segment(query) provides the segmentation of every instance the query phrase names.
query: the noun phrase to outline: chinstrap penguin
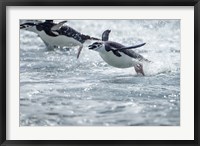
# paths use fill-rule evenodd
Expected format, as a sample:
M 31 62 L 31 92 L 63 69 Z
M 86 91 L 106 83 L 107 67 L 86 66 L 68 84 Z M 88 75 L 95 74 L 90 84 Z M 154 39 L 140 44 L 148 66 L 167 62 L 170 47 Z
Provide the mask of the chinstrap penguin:
M 144 76 L 143 66 L 142 62 L 152 62 L 147 59 L 146 59 L 141 55 L 132 50 L 130 49 L 132 49 L 144 46 L 146 44 L 144 43 L 137 45 L 127 47 L 117 42 L 109 41 L 108 41 L 111 30 L 107 30 L 103 32 L 102 37 L 102 41 L 95 42 L 91 45 L 88 46 L 89 49 L 92 50 L 99 52 L 100 55 L 103 60 L 110 65 L 119 68 L 125 68 L 134 67 L 137 74 L 141 74 Z
M 40 39 L 41 38 L 48 48 L 52 48 L 59 47 L 63 48 L 64 47 L 70 47 L 79 46 L 77 57 L 78 58 L 83 47 L 83 43 L 88 40 L 99 40 L 98 38 L 90 37 L 89 35 L 85 35 L 66 25 L 63 25 L 68 21 L 63 21 L 59 23 L 54 23 L 53 20 L 45 20 L 45 22 L 40 22 L 36 23 L 32 22 L 28 22 L 26 23 L 20 24 L 20 29 L 29 31 L 34 32 L 39 35 Z

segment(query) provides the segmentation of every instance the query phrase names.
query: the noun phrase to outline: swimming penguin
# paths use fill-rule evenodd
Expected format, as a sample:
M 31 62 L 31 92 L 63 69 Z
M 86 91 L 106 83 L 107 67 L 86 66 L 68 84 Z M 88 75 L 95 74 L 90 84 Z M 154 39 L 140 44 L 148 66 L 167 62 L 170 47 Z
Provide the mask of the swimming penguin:
M 142 62 L 144 61 L 146 62 L 150 62 L 150 61 L 146 59 L 141 55 L 129 49 L 132 49 L 144 46 L 147 43 L 144 43 L 137 45 L 127 47 L 117 42 L 109 41 L 108 41 L 111 30 L 107 30 L 103 32 L 102 37 L 102 41 L 96 42 L 95 42 L 91 45 L 88 46 L 89 49 L 92 50 L 99 52 L 100 55 L 103 60 L 110 65 L 119 68 L 125 68 L 134 67 L 137 74 L 141 74 L 144 76 L 143 66 Z
M 68 21 L 63 21 L 59 23 L 58 24 L 53 22 L 53 20 L 45 20 L 45 22 L 41 22 L 37 23 L 29 22 L 21 24 L 20 25 L 20 29 L 29 31 L 34 32 L 39 35 L 39 36 L 47 46 L 49 48 L 54 48 L 57 46 L 62 47 L 60 48 L 66 47 L 70 47 L 79 46 L 77 57 L 78 58 L 83 47 L 83 43 L 88 40 L 100 40 L 97 38 L 91 37 L 88 35 L 81 34 L 81 33 L 66 25 L 62 25 Z

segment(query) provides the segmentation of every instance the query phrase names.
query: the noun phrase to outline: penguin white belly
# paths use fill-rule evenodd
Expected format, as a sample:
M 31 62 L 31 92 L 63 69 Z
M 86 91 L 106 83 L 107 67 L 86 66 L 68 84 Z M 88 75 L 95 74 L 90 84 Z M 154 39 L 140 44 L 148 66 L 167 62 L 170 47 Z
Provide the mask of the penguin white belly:
M 51 46 L 55 46 L 66 47 L 81 46 L 82 44 L 78 41 L 72 38 L 62 35 L 54 37 L 48 35 L 43 31 L 42 31 L 38 33 L 40 37 L 41 37 L 43 41 L 47 43 Z
M 137 64 L 137 62 L 133 60 L 134 59 L 130 57 L 121 52 L 119 53 L 123 56 L 119 57 L 115 55 L 114 55 L 112 51 L 108 51 L 110 52 L 99 52 L 100 55 L 105 62 L 112 66 L 119 68 L 127 68 L 132 67 Z

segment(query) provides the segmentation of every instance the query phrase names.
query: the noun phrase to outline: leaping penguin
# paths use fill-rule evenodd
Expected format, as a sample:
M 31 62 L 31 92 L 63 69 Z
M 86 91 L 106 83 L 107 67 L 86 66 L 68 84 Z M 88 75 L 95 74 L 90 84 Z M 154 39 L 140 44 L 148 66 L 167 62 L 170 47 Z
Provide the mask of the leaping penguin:
M 39 36 L 47 46 L 49 48 L 53 48 L 56 46 L 58 46 L 62 48 L 65 47 L 70 47 L 79 46 L 78 55 L 77 53 L 77 58 L 79 58 L 79 56 L 83 47 L 83 43 L 88 40 L 100 40 L 100 39 L 92 37 L 88 36 L 90 35 L 85 35 L 66 25 L 62 25 L 68 21 L 63 21 L 59 23 L 58 24 L 53 22 L 53 20 L 45 20 L 45 22 L 41 22 L 37 23 L 29 22 L 21 24 L 20 25 L 20 29 L 26 30 L 29 31 L 34 32 L 39 35 Z
M 99 52 L 100 55 L 103 60 L 110 65 L 119 68 L 125 68 L 134 67 L 137 74 L 141 73 L 144 77 L 145 74 L 144 74 L 142 62 L 144 61 L 147 62 L 151 62 L 143 57 L 143 56 L 129 49 L 132 49 L 144 46 L 147 43 L 143 43 L 138 45 L 127 47 L 117 42 L 109 41 L 108 41 L 111 30 L 107 30 L 103 32 L 102 37 L 102 41 L 96 42 L 95 42 L 91 45 L 88 46 L 89 49 L 92 50 Z

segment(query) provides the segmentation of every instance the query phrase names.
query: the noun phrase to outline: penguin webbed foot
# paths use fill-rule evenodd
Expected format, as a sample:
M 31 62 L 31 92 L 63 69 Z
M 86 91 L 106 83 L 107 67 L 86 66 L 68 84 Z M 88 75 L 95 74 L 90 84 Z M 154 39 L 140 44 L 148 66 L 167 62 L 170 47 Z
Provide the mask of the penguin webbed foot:
M 80 46 L 78 50 L 77 56 L 77 60 L 78 59 L 82 50 L 83 46 Z
M 141 75 L 145 76 L 143 69 L 143 65 L 142 64 L 138 64 L 135 66 L 134 67 L 137 74 L 143 74 Z

